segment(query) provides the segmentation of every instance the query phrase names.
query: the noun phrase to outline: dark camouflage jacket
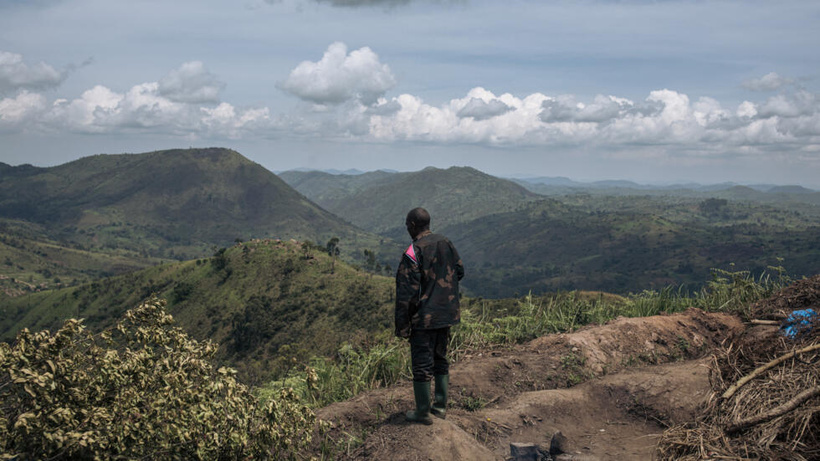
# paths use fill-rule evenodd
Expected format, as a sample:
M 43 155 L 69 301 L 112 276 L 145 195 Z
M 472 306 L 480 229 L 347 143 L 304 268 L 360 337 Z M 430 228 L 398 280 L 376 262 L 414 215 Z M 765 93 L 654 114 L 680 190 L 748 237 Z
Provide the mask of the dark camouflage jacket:
M 426 330 L 452 326 L 460 322 L 459 297 L 459 281 L 464 277 L 464 268 L 458 253 L 450 241 L 442 235 L 434 234 L 429 231 L 423 231 L 407 249 L 397 270 L 396 282 L 395 334 L 401 337 L 409 337 L 411 329 Z

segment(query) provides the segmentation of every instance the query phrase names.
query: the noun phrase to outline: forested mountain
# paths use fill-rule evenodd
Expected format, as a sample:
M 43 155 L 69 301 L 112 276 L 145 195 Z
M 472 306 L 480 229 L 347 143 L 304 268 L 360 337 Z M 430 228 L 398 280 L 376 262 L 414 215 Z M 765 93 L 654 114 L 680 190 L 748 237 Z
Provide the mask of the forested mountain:
M 440 229 L 456 242 L 469 271 L 469 287 L 479 287 L 477 293 L 494 298 L 562 290 L 584 289 L 624 293 L 684 284 L 690 289 L 697 288 L 710 278 L 712 269 L 748 270 L 758 274 L 773 266 L 783 265 L 792 274 L 809 275 L 815 273 L 820 262 L 820 226 L 817 221 L 768 206 L 705 201 L 699 202 L 685 201 L 670 205 L 645 197 L 632 200 L 613 199 L 609 211 L 589 210 L 581 203 L 557 206 L 554 202 L 535 202 L 518 211 L 489 215 L 477 220 Z
M 407 211 L 421 205 L 430 212 L 438 228 L 475 219 L 488 214 L 514 210 L 524 203 L 537 199 L 537 195 L 510 181 L 494 177 L 469 167 L 452 167 L 445 170 L 429 167 L 421 171 L 409 173 L 396 173 L 376 172 L 359 175 L 333 175 L 317 172 L 284 172 L 280 176 L 296 189 L 324 208 L 366 230 L 398 238 L 405 236 L 404 221 Z
M 231 150 L 214 148 L 163 151 L 132 155 L 96 155 L 51 168 L 15 167 L 0 177 L 0 217 L 38 223 L 53 233 L 85 246 L 156 250 L 152 239 L 168 240 L 180 249 L 205 244 L 224 243 L 238 238 L 261 237 L 296 237 L 315 238 L 322 234 L 328 235 L 352 232 L 344 222 L 314 205 L 266 169 Z
M 564 178 L 553 178 L 546 184 L 529 185 L 532 190 L 550 189 L 549 197 L 523 193 L 511 183 L 470 169 L 428 169 L 415 173 L 392 174 L 383 172 L 353 176 L 310 172 L 289 172 L 283 175 L 292 185 L 333 212 L 346 217 L 367 230 L 398 240 L 404 236 L 403 213 L 412 206 L 426 206 L 433 216 L 433 230 L 444 233 L 457 244 L 468 270 L 464 285 L 472 295 L 499 297 L 573 289 L 605 290 L 621 293 L 671 285 L 686 285 L 694 289 L 709 279 L 712 269 L 736 268 L 757 273 L 781 263 L 795 275 L 811 275 L 820 264 L 820 207 L 810 204 L 815 192 L 796 188 L 750 187 L 734 185 L 700 186 L 689 189 L 651 189 L 623 181 L 600 182 L 586 188 Z
M 374 186 L 391 184 L 399 173 L 393 173 L 382 171 L 376 171 L 357 174 L 336 174 L 320 171 L 300 171 L 292 170 L 279 173 L 278 176 L 295 189 L 308 197 L 314 202 L 323 206 L 343 200 L 364 189 Z
M 14 167 L 3 165 L 0 177 L 0 260 L 7 265 L 0 273 L 0 288 L 9 293 L 18 293 L 44 284 L 48 286 L 119 273 L 169 259 L 189 259 L 212 255 L 215 247 L 223 247 L 238 239 L 261 238 L 293 238 L 325 242 L 334 237 L 340 238 L 342 253 L 362 260 L 361 249 L 378 250 L 381 240 L 354 227 L 314 204 L 263 167 L 228 149 L 212 148 L 159 151 L 141 154 L 95 155 L 55 167 L 41 168 L 25 165 Z

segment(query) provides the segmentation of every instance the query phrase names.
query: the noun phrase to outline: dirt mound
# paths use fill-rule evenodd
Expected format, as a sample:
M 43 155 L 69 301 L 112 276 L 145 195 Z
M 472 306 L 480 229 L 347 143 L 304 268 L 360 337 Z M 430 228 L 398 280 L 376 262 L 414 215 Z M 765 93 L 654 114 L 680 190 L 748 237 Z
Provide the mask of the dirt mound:
M 432 426 L 405 423 L 403 413 L 390 416 L 386 423 L 367 436 L 362 446 L 356 449 L 349 458 L 364 459 L 406 461 L 419 461 L 484 460 L 493 461 L 498 458 L 492 451 L 477 442 L 473 436 L 451 421 L 436 419 Z
M 820 306 L 820 273 L 810 278 L 800 280 L 787 287 L 769 298 L 755 303 L 751 306 L 752 316 L 757 319 L 774 320 L 783 320 L 794 311 L 813 307 L 816 311 Z
M 410 382 L 362 394 L 353 399 L 328 406 L 317 413 L 320 418 L 333 424 L 329 444 L 336 446 L 336 459 L 436 460 L 441 459 L 505 459 L 510 453 L 510 443 L 532 443 L 548 448 L 553 435 L 560 431 L 567 439 L 565 459 L 647 459 L 651 457 L 658 438 L 667 426 L 691 420 L 706 401 L 711 390 L 707 355 L 728 338 L 743 331 L 743 325 L 737 318 L 723 314 L 707 314 L 694 308 L 680 314 L 636 319 L 621 318 L 602 326 L 590 327 L 576 333 L 552 335 L 509 349 L 469 355 L 450 369 L 451 406 L 446 420 L 435 419 L 433 426 L 407 424 L 402 414 L 413 405 Z
M 455 402 L 467 408 L 472 401 L 499 402 L 520 392 L 569 387 L 593 377 L 609 374 L 628 367 L 658 364 L 700 357 L 743 330 L 743 323 L 735 317 L 725 314 L 708 314 L 698 309 L 690 309 L 683 313 L 645 318 L 618 318 L 602 326 L 586 327 L 575 333 L 550 335 L 536 339 L 529 343 L 509 350 L 469 355 L 458 365 L 451 379 Z

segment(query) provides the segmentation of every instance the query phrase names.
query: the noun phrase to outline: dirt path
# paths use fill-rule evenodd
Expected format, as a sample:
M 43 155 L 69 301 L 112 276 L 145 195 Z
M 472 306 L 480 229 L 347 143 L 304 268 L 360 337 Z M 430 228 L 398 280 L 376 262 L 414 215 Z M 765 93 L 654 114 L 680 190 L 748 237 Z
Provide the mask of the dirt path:
M 333 423 L 338 459 L 415 460 L 502 460 L 510 456 L 510 443 L 534 443 L 548 451 L 553 435 L 559 432 L 565 437 L 564 453 L 559 459 L 595 460 L 600 459 L 642 460 L 651 459 L 657 438 L 668 425 L 692 419 L 711 392 L 707 354 L 714 348 L 742 331 L 744 326 L 737 318 L 723 314 L 707 314 L 694 308 L 680 314 L 634 319 L 618 319 L 602 326 L 590 327 L 571 334 L 550 335 L 511 349 L 473 354 L 451 367 L 450 389 L 451 403 L 446 420 L 436 419 L 431 427 L 404 422 L 403 413 L 413 405 L 410 382 L 365 393 L 345 402 L 336 403 L 318 411 L 319 417 Z

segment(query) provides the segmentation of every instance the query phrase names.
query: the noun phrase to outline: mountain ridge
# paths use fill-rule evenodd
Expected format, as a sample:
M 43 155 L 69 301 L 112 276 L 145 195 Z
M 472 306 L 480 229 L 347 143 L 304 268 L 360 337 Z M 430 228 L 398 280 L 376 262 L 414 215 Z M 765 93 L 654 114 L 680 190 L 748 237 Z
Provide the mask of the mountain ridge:
M 0 177 L 0 217 L 36 222 L 63 236 L 73 234 L 81 245 L 95 246 L 94 239 L 77 236 L 78 232 L 107 233 L 114 227 L 127 227 L 129 231 L 163 236 L 183 243 L 177 247 L 223 245 L 237 238 L 268 237 L 319 239 L 337 234 L 351 235 L 358 232 L 338 218 L 315 205 L 267 169 L 228 149 L 210 148 L 206 149 L 178 149 L 137 154 L 95 155 L 54 167 L 40 168 L 25 176 L 13 175 Z M 113 239 L 120 246 L 129 246 L 128 238 Z
M 514 209 L 522 203 L 538 199 L 538 195 L 511 181 L 489 175 L 471 167 L 452 167 L 445 169 L 428 167 L 417 172 L 403 173 L 372 172 L 357 176 L 351 179 L 313 173 L 291 173 L 283 176 L 291 185 L 326 209 L 366 230 L 397 238 L 404 235 L 404 221 L 406 213 L 411 209 L 420 206 L 426 208 L 433 217 L 435 226 L 441 227 L 479 217 L 491 213 Z M 312 178 L 312 182 L 303 178 Z

